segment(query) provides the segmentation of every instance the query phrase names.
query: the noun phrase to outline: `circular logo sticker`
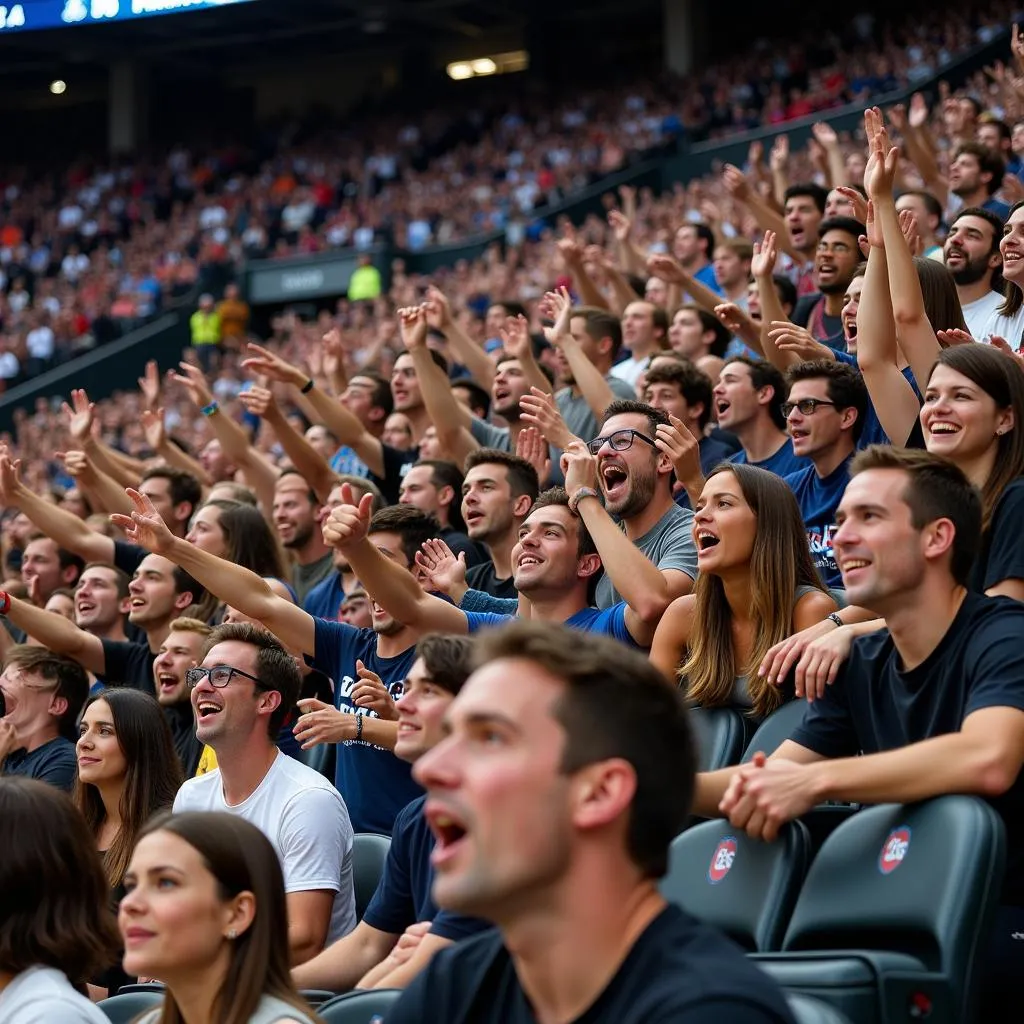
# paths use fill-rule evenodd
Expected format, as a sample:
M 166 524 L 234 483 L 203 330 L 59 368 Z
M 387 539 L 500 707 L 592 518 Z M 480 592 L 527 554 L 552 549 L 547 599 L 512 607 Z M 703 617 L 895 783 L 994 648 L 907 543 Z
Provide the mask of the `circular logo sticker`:
M 711 884 L 718 884 L 724 879 L 733 865 L 738 850 L 737 841 L 733 836 L 726 836 L 721 839 L 713 854 L 708 870 L 708 879 Z
M 892 832 L 886 839 L 879 857 L 878 866 L 881 873 L 886 875 L 890 874 L 899 867 L 907 853 L 911 837 L 911 829 L 906 826 L 902 826 Z

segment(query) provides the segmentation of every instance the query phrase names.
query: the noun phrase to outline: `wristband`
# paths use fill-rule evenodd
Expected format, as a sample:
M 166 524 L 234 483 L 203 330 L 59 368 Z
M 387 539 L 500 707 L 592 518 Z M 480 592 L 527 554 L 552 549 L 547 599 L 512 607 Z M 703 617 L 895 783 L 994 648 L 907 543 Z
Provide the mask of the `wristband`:
M 578 505 L 581 500 L 589 497 L 600 498 L 600 496 L 595 489 L 588 487 L 581 487 L 568 499 L 568 508 L 572 514 L 578 516 Z
M 205 417 L 209 417 L 215 414 L 219 410 L 219 405 L 217 401 L 213 400 L 206 406 L 202 407 L 201 412 Z
M 826 618 L 840 628 L 845 625 L 838 612 L 834 612 L 829 614 Z
M 301 387 L 300 392 L 303 394 L 307 394 L 315 387 L 315 382 L 313 378 L 309 378 L 305 384 Z
M 360 741 L 362 736 L 363 722 L 363 715 L 357 714 L 356 717 L 356 729 L 355 740 Z
M 6 591 L 0 591 L 0 616 L 6 616 L 9 612 L 11 605 L 11 597 Z

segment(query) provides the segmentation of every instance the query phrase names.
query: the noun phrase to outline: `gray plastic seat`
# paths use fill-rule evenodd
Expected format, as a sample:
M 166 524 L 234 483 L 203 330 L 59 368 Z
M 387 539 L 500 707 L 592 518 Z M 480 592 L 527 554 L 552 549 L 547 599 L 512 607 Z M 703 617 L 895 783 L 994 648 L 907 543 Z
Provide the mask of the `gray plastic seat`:
M 353 879 L 357 916 L 360 920 L 374 893 L 380 880 L 391 844 L 390 837 L 375 833 L 356 833 L 354 837 L 353 856 Z
M 155 1009 L 161 1005 L 164 997 L 161 991 L 135 991 L 112 996 L 97 1003 L 98 1008 L 108 1017 L 112 1024 L 128 1024 L 145 1011 Z
M 711 771 L 738 764 L 744 749 L 747 732 L 747 721 L 745 716 L 736 708 L 724 707 L 720 708 L 694 708 L 690 713 L 690 720 L 698 742 L 698 771 Z
M 756 752 L 761 751 L 768 757 L 786 740 L 790 738 L 803 719 L 807 706 L 806 700 L 796 699 L 782 705 L 763 720 L 754 733 L 742 755 L 741 763 L 746 763 L 752 760 Z
M 817 999 L 794 993 L 788 993 L 786 997 L 788 1006 L 792 1014 L 796 1024 L 850 1024 L 849 1019 L 842 1014 L 833 1007 Z
M 386 1019 L 387 1013 L 402 994 L 400 988 L 357 991 L 341 995 L 320 1006 L 316 1012 L 325 1024 L 370 1024 L 374 1017 L 382 1016 Z

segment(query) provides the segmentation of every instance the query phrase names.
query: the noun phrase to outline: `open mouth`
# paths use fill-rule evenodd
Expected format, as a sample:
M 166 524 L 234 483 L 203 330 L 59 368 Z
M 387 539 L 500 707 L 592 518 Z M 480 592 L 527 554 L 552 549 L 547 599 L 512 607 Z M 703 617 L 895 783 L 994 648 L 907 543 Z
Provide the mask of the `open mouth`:
M 602 469 L 601 474 L 606 493 L 610 494 L 628 482 L 628 474 L 622 466 L 613 463 L 605 465 Z
M 952 435 L 960 432 L 963 428 L 959 425 L 948 421 L 934 421 L 928 425 L 929 433 L 933 435 Z
M 145 607 L 146 601 L 140 597 L 132 597 L 130 604 L 130 609 L 133 611 Z
M 844 333 L 847 340 L 850 341 L 856 340 L 857 334 L 857 324 L 855 318 L 849 318 L 844 320 L 843 325 Z
M 173 690 L 178 687 L 180 682 L 177 676 L 172 673 L 160 673 L 157 677 L 158 687 L 160 691 L 165 693 Z
M 697 530 L 696 537 L 696 542 L 700 551 L 704 551 L 718 545 L 721 539 L 706 529 Z
M 199 720 L 204 721 L 220 713 L 223 709 L 212 701 L 202 700 L 196 703 L 196 714 Z
M 449 812 L 436 810 L 426 813 L 428 823 L 435 837 L 435 846 L 431 856 L 431 863 L 436 868 L 441 867 L 455 856 L 468 834 L 465 825 Z
M 521 569 L 523 568 L 535 566 L 542 564 L 542 560 L 535 556 L 531 555 L 522 555 L 517 563 L 517 568 Z
M 731 406 L 730 402 L 724 399 L 716 401 L 715 407 L 717 415 L 720 418 L 726 414 Z

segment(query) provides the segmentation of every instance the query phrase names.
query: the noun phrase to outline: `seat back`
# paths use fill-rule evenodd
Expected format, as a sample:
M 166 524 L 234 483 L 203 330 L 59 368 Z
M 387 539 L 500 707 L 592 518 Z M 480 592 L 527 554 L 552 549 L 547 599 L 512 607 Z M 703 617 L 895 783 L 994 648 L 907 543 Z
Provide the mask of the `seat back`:
M 112 996 L 97 1003 L 98 1008 L 105 1014 L 112 1024 L 127 1024 L 146 1011 L 156 1009 L 162 1004 L 164 996 L 162 992 L 145 991 L 138 991 Z
M 787 1003 L 796 1024 L 849 1024 L 849 1019 L 830 1005 L 817 999 L 797 993 L 786 993 Z
M 308 749 L 299 748 L 293 756 L 305 765 L 322 774 L 327 774 L 324 770 L 328 760 L 334 754 L 334 744 L 326 743 L 320 743 Z M 331 777 L 333 781 L 333 771 Z
M 883 805 L 859 811 L 830 835 L 814 860 L 796 904 L 782 945 L 785 951 L 864 949 L 906 954 L 917 958 L 928 970 L 947 978 L 956 1003 L 956 1019 L 968 1021 L 981 945 L 987 941 L 1003 879 L 1005 864 L 1005 830 L 999 815 L 983 800 L 968 796 L 945 796 L 914 805 Z
M 714 819 L 691 827 L 675 838 L 670 849 L 669 871 L 659 884 L 663 896 L 699 919 L 717 927 L 749 952 L 778 951 L 808 867 L 810 842 L 806 827 L 799 821 L 786 823 L 776 843 L 766 843 L 751 839 L 743 832 L 733 829 L 726 820 Z
M 738 763 L 745 744 L 746 726 L 744 715 L 736 708 L 694 708 L 689 717 L 698 741 L 698 771 L 712 771 Z
M 357 916 L 360 920 L 374 893 L 380 880 L 391 843 L 390 837 L 375 833 L 358 833 L 354 835 L 353 858 L 353 881 Z
M 402 994 L 401 989 L 372 989 L 351 992 L 337 997 L 318 1007 L 316 1012 L 325 1024 L 369 1024 L 376 1017 L 386 1017 L 387 1013 Z
M 741 763 L 746 763 L 753 759 L 754 754 L 760 750 L 768 757 L 786 740 L 790 738 L 802 720 L 808 706 L 804 699 L 795 699 L 784 704 L 762 721 L 743 752 Z

